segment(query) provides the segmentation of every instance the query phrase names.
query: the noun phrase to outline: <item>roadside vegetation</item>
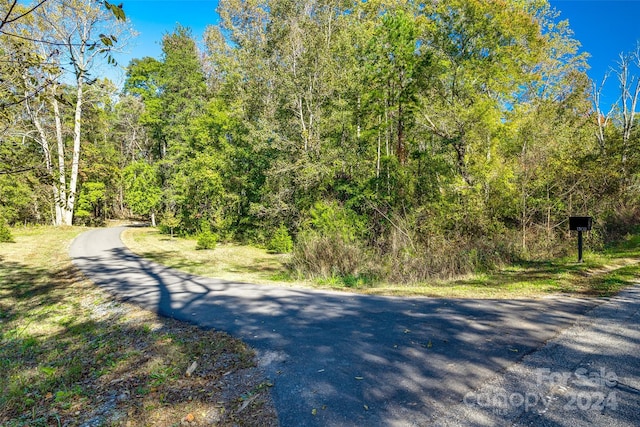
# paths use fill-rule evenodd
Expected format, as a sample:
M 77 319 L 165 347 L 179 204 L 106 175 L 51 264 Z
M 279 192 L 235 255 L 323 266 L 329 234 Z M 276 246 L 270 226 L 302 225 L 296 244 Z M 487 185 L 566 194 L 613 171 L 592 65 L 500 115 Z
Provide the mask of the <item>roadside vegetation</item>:
M 221 332 L 207 331 L 142 310 L 132 305 L 120 302 L 90 283 L 71 263 L 67 255 L 70 242 L 83 228 L 32 227 L 11 229 L 15 243 L 0 243 L 0 395 L 0 425 L 7 427 L 81 425 L 106 425 L 276 426 L 277 422 L 269 393 L 270 383 L 256 367 L 253 351 L 241 342 Z
M 135 228 L 126 229 L 122 239 L 133 252 L 167 266 L 198 275 L 234 281 L 276 285 L 336 289 L 371 294 L 400 295 L 417 295 L 439 297 L 480 298 L 511 298 L 542 297 L 558 294 L 595 297 L 611 296 L 636 282 L 640 276 L 640 234 L 631 234 L 599 251 L 586 251 L 583 263 L 577 263 L 576 255 L 542 261 L 521 261 L 490 271 L 443 279 L 438 279 L 409 283 L 382 281 L 370 278 L 337 275 L 306 280 L 298 269 L 292 256 L 273 254 L 264 249 L 244 245 L 226 244 L 209 251 L 198 251 L 195 239 L 179 238 L 172 239 L 155 228 Z
M 249 251 L 248 244 L 288 255 L 293 276 L 330 286 L 366 287 L 381 283 L 401 284 L 408 288 L 466 276 L 500 282 L 499 272 L 518 264 L 524 272 L 571 254 L 575 245 L 567 227 L 570 216 L 592 216 L 594 221 L 587 243 L 595 252 L 624 237 L 640 224 L 640 134 L 634 105 L 640 97 L 640 50 L 610 46 L 621 54 L 607 81 L 590 81 L 588 57 L 569 26 L 548 1 L 492 1 L 448 0 L 433 2 L 381 1 L 352 2 L 271 0 L 267 2 L 219 1 L 218 15 L 199 40 L 182 24 L 162 36 L 160 56 L 131 59 L 122 88 L 102 78 L 99 66 L 131 31 L 123 9 L 108 2 L 48 0 L 29 13 L 14 0 L 0 4 L 3 32 L 0 38 L 1 99 L 6 99 L 0 115 L 0 240 L 11 239 L 2 224 L 69 224 L 100 225 L 111 219 L 136 217 L 160 226 L 171 238 L 193 236 L 201 252 L 181 268 L 210 268 L 209 274 L 232 274 L 240 256 L 223 263 L 232 241 L 238 250 Z M 267 280 L 288 275 L 265 257 L 247 280 Z M 617 91 L 616 105 L 604 107 L 603 94 Z M 201 260 L 221 254 L 214 267 Z

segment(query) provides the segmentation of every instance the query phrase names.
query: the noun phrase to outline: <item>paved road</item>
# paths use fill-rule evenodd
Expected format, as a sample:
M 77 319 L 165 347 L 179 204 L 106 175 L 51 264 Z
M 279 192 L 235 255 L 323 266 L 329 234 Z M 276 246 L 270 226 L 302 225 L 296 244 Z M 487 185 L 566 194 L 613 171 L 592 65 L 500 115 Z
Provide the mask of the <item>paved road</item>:
M 479 388 L 467 394 L 461 403 L 454 407 L 443 417 L 439 418 L 437 424 L 441 426 L 473 425 L 478 426 L 563 426 L 580 427 L 603 426 L 640 426 L 640 286 L 636 285 L 623 291 L 617 296 L 593 309 L 575 325 L 567 329 L 537 351 L 525 356 L 521 362 L 511 366 L 503 373 L 495 377 Z
M 385 297 L 253 285 L 198 277 L 175 271 L 140 258 L 126 249 L 119 238 L 123 228 L 109 228 L 85 232 L 72 243 L 70 253 L 76 265 L 96 283 L 122 298 L 170 317 L 225 331 L 245 341 L 257 350 L 260 363 L 274 384 L 272 391 L 281 426 L 364 426 L 489 425 L 527 421 L 532 411 L 510 412 L 473 401 L 489 385 L 514 373 L 514 369 L 558 341 L 554 351 L 570 355 L 583 350 L 561 341 L 563 330 L 586 318 L 581 315 L 602 308 L 596 300 L 558 297 L 527 300 L 475 300 Z M 639 342 L 637 338 L 623 350 L 635 350 L 633 362 L 637 374 Z M 547 384 L 545 374 L 556 374 L 557 365 L 544 364 L 540 383 Z M 616 374 L 623 377 L 622 367 L 615 366 Z M 563 425 L 561 418 L 547 425 Z M 518 379 L 526 385 L 532 380 L 524 377 Z

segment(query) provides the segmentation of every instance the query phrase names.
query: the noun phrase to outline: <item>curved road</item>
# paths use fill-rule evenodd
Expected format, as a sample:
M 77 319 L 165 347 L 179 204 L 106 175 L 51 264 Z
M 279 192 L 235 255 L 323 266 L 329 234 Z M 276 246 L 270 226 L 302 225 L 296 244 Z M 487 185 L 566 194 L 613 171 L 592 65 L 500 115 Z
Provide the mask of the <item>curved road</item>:
M 558 297 L 527 300 L 473 300 L 387 297 L 253 285 L 198 277 L 173 270 L 138 257 L 126 249 L 119 237 L 124 228 L 107 228 L 86 232 L 73 241 L 70 252 L 75 264 L 93 281 L 124 299 L 170 317 L 225 331 L 245 341 L 257 350 L 260 364 L 274 384 L 272 391 L 281 426 L 418 426 L 438 424 L 444 418 L 451 417 L 450 409 L 510 368 L 570 326 L 598 304 L 596 300 Z

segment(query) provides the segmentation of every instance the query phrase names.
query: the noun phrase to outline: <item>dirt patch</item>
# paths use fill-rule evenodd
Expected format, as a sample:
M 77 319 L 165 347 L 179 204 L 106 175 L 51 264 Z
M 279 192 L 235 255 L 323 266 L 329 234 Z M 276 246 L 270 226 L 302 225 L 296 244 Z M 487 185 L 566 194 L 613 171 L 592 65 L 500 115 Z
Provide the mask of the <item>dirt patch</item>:
M 221 332 L 204 330 L 175 320 L 160 318 L 152 313 L 129 304 L 112 302 L 98 305 L 92 310 L 95 316 L 110 318 L 112 313 L 126 322 L 129 330 L 135 331 L 141 328 L 149 331 L 151 340 L 140 340 L 138 336 L 123 336 L 125 346 L 139 350 L 124 367 L 105 375 L 92 385 L 98 398 L 91 413 L 85 413 L 81 426 L 116 425 L 136 426 L 141 425 L 168 426 L 172 425 L 205 426 L 217 425 L 224 426 L 277 426 L 277 417 L 269 392 L 270 382 L 256 365 L 253 351 L 240 342 Z

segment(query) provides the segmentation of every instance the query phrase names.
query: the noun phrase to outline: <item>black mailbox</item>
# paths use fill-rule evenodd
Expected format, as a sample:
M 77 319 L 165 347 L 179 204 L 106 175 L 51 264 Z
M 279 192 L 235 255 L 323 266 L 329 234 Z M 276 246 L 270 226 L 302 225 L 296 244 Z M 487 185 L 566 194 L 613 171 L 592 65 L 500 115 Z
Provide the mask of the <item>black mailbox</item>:
M 582 233 L 585 231 L 590 231 L 592 228 L 592 217 L 569 217 L 569 225 L 570 231 L 578 231 L 578 262 L 583 262 L 583 238 Z
M 590 231 L 592 228 L 592 217 L 569 217 L 569 225 L 570 231 Z

